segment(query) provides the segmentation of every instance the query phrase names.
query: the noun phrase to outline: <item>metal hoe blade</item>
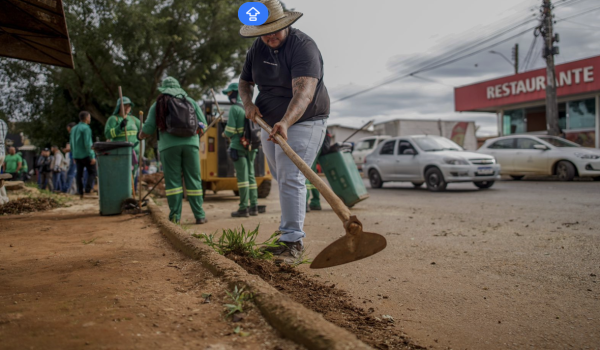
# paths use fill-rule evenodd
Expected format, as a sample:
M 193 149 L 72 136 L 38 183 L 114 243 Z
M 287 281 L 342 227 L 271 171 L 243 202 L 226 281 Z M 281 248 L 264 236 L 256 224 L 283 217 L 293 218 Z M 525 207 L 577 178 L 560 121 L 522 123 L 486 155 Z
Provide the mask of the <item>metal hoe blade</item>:
M 333 242 L 327 247 L 315 258 L 310 267 L 314 269 L 325 268 L 341 265 L 366 258 L 383 250 L 387 245 L 386 239 L 380 234 L 363 231 L 361 222 L 353 215 L 344 225 L 346 232 L 345 236 Z

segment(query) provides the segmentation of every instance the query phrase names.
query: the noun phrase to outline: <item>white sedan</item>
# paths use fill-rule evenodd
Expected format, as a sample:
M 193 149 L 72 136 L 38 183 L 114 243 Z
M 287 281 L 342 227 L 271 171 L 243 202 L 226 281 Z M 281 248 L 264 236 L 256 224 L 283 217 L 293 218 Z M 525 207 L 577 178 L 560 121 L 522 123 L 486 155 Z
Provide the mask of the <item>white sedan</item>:
M 426 183 L 429 190 L 434 191 L 444 191 L 448 183 L 465 182 L 473 182 L 479 189 L 486 189 L 492 187 L 495 181 L 500 178 L 500 167 L 492 156 L 465 151 L 455 143 L 447 138 L 436 136 L 412 136 L 393 138 L 382 142 L 376 150 L 365 158 L 364 171 L 368 176 L 372 188 L 381 188 L 384 182 L 412 182 L 415 187 L 419 187 Z
M 564 139 L 552 136 L 516 135 L 489 139 L 477 152 L 494 156 L 502 167 L 502 175 L 510 175 L 514 180 L 519 180 L 528 175 L 557 175 L 561 181 L 572 181 L 574 177 L 592 177 L 595 181 L 600 181 L 600 150 L 582 147 L 577 144 Z

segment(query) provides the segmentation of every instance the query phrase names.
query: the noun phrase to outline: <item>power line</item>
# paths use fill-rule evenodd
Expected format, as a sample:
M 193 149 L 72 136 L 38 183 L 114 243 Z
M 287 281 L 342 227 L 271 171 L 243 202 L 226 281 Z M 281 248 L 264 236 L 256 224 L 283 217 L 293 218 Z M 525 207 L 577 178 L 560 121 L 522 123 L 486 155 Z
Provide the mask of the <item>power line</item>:
M 333 104 L 344 101 L 374 90 L 378 88 L 420 73 L 436 69 L 472 56 L 513 39 L 539 27 L 540 26 L 535 26 L 502 40 L 478 50 L 453 59 L 447 60 L 449 58 L 456 56 L 456 54 L 453 54 L 447 57 L 442 58 L 424 67 L 410 73 L 406 74 L 390 79 L 379 84 L 343 97 L 330 103 Z M 600 9 L 600 5 L 599 7 L 588 9 L 586 11 L 561 19 L 557 20 L 557 22 L 565 21 L 572 18 L 587 14 L 593 11 Z M 473 48 L 487 42 L 493 40 L 493 38 L 489 38 L 476 45 L 469 45 Z M 512 28 L 513 30 L 527 23 L 532 22 L 529 20 L 518 24 Z M 461 52 L 467 51 L 469 49 L 463 49 Z M 494 38 L 498 36 L 494 34 Z
M 569 23 L 578 25 L 590 28 L 596 29 L 600 29 L 600 26 L 595 26 L 584 23 L 581 23 L 569 20 L 564 20 L 564 21 Z

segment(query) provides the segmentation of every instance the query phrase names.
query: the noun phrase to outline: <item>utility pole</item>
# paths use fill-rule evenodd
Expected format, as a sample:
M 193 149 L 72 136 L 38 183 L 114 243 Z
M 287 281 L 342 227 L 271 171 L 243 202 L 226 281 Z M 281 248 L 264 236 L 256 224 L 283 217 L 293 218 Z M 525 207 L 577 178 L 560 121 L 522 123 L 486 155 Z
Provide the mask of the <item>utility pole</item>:
M 515 71 L 515 75 L 519 73 L 519 45 L 517 42 L 514 47 L 512 51 L 512 56 L 514 64 Z
M 541 9 L 542 17 L 542 23 L 540 30 L 544 38 L 545 46 L 543 54 L 547 64 L 546 95 L 546 119 L 549 135 L 558 136 L 562 133 L 559 126 L 559 120 L 558 113 L 556 77 L 554 59 L 554 55 L 560 54 L 558 47 L 554 47 L 554 42 L 558 42 L 558 35 L 555 36 L 553 32 L 553 27 L 554 21 L 552 13 L 552 8 L 551 0 L 543 0 L 543 4 Z

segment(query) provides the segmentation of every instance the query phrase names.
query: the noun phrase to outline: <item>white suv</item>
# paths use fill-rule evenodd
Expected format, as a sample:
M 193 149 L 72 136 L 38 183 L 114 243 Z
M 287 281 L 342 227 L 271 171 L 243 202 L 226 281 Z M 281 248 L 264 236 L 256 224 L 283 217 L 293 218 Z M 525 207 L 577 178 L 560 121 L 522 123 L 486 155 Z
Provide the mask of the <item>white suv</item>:
M 365 157 L 376 149 L 379 144 L 384 140 L 392 138 L 389 136 L 385 135 L 383 136 L 375 136 L 363 138 L 359 140 L 352 153 L 353 158 L 356 165 L 357 165 L 358 169 L 362 169 L 364 162 Z

